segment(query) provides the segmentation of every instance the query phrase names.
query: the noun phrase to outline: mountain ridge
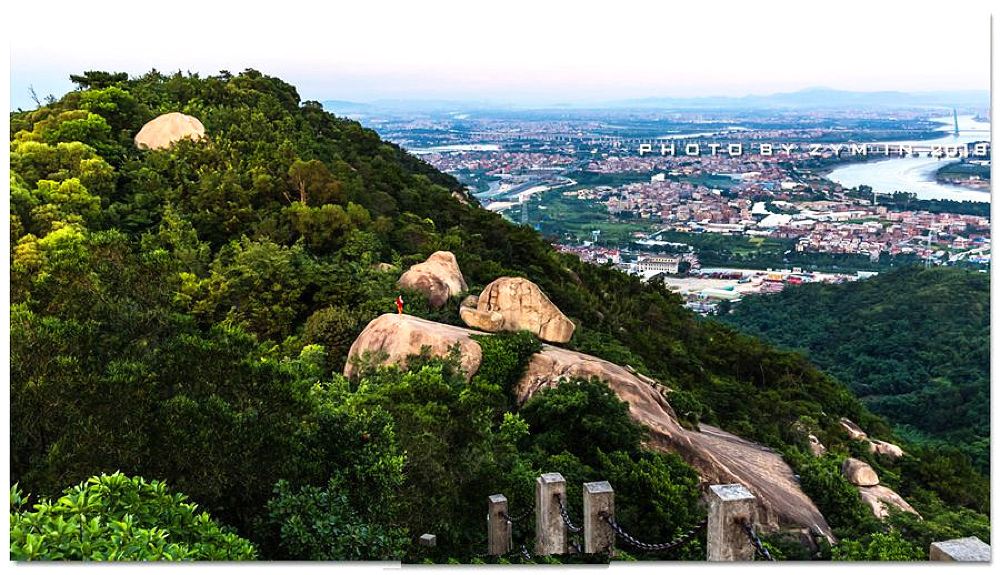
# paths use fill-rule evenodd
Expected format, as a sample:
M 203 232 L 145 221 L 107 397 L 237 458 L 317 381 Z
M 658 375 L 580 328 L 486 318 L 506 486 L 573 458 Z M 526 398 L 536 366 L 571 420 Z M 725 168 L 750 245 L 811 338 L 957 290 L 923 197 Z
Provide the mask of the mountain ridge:
M 379 99 L 364 101 L 324 100 L 323 104 L 328 111 L 347 114 L 408 111 L 413 112 L 469 112 L 495 110 L 511 110 L 534 111 L 576 109 L 637 109 L 660 108 L 680 110 L 769 110 L 813 109 L 820 110 L 848 109 L 933 108 L 989 108 L 990 95 L 988 90 L 911 91 L 886 90 L 870 91 L 849 90 L 820 87 L 807 87 L 799 90 L 766 94 L 750 94 L 742 96 L 711 95 L 705 96 L 653 96 L 625 99 L 599 100 L 577 103 L 550 104 L 505 102 L 501 100 Z

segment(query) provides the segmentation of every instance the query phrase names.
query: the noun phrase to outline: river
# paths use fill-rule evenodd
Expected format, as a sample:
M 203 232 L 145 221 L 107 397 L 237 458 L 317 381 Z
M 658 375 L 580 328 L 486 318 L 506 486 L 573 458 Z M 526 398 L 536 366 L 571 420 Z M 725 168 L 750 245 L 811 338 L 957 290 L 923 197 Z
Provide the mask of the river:
M 889 194 L 896 191 L 913 192 L 920 199 L 943 199 L 965 201 L 990 202 L 990 195 L 988 191 L 973 190 L 952 185 L 938 183 L 935 179 L 935 173 L 938 168 L 956 160 L 947 158 L 905 157 L 851 164 L 837 168 L 828 174 L 827 178 L 846 187 L 869 185 L 875 192 Z M 947 133 L 938 139 L 898 142 L 889 142 L 890 145 L 902 145 L 923 146 L 940 145 L 945 146 L 990 140 L 990 123 L 974 121 L 973 116 L 958 116 L 959 135 L 952 134 L 955 120 L 951 117 L 933 119 L 942 124 L 942 132 Z

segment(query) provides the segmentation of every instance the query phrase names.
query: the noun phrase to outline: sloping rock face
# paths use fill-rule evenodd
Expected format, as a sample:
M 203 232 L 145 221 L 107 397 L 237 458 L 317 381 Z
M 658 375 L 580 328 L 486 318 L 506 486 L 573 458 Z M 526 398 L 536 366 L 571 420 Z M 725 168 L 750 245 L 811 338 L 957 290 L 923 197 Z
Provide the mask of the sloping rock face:
M 853 484 L 860 487 L 867 487 L 879 485 L 879 478 L 877 474 L 871 466 L 864 462 L 854 458 L 848 458 L 843 462 L 841 471 L 846 478 Z
M 620 399 L 628 403 L 631 416 L 650 429 L 649 448 L 678 453 L 699 472 L 703 485 L 737 483 L 743 484 L 758 497 L 760 522 L 772 530 L 781 527 L 815 528 L 824 535 L 830 535 L 830 528 L 822 515 L 810 499 L 801 490 L 790 468 L 777 453 L 765 447 L 708 425 L 700 425 L 700 431 L 690 431 L 680 426 L 670 405 L 660 392 L 622 367 L 595 357 L 546 345 L 530 362 L 516 389 L 517 400 L 522 403 L 543 388 L 556 386 L 560 379 L 571 377 L 597 377 L 607 382 Z
M 146 123 L 137 134 L 134 139 L 135 145 L 139 148 L 146 148 L 155 150 L 168 148 L 175 143 L 185 138 L 195 140 L 205 137 L 205 129 L 202 123 L 195 117 L 177 112 L 172 112 L 161 115 Z
M 428 299 L 432 307 L 441 308 L 451 297 L 459 295 L 469 289 L 453 253 L 446 251 L 439 251 L 432 254 L 426 261 L 414 265 L 399 278 L 397 285 L 402 288 L 409 289 L 423 293 Z
M 890 488 L 880 485 L 859 487 L 862 501 L 871 509 L 873 514 L 879 519 L 883 519 L 889 515 L 889 507 L 890 505 L 906 512 L 911 513 L 920 517 L 920 515 L 912 506 L 899 495 Z
M 461 353 L 461 367 L 468 380 L 478 369 L 482 360 L 482 350 L 478 343 L 471 339 L 470 335 L 478 332 L 430 321 L 404 314 L 384 314 L 369 323 L 352 345 L 348 354 L 349 359 L 344 369 L 344 375 L 350 378 L 356 375 L 359 366 L 353 360 L 362 358 L 365 352 L 370 352 L 377 363 L 405 366 L 407 359 L 410 355 L 420 354 L 425 346 L 433 356 L 446 356 L 457 343 Z
M 631 416 L 651 429 L 648 448 L 677 453 L 698 470 L 704 486 L 712 484 L 743 483 L 757 496 L 759 504 L 759 521 L 769 530 L 790 527 L 811 529 L 825 535 L 830 535 L 830 528 L 820 512 L 800 488 L 791 470 L 778 454 L 768 448 L 707 425 L 701 425 L 701 431 L 689 431 L 679 425 L 673 410 L 661 392 L 648 381 L 624 367 L 587 355 L 543 344 L 543 350 L 533 356 L 515 390 L 518 402 L 522 403 L 543 388 L 555 386 L 563 378 L 580 377 L 584 378 L 597 377 L 605 381 L 621 400 L 628 402 Z M 426 345 L 433 354 L 445 356 L 457 343 L 462 353 L 462 367 L 468 380 L 476 373 L 482 360 L 482 350 L 470 336 L 480 332 L 437 323 L 406 315 L 386 314 L 370 322 L 352 346 L 348 356 L 353 358 L 367 352 L 378 353 L 381 364 L 403 364 L 409 355 L 420 353 L 422 347 Z M 355 374 L 357 368 L 349 361 L 343 372 L 349 377 Z
M 559 343 L 568 342 L 576 327 L 549 299 L 536 284 L 524 278 L 500 277 L 486 286 L 476 302 L 475 307 L 462 306 L 460 314 L 464 322 L 471 327 L 493 332 L 527 330 L 535 334 L 544 341 Z

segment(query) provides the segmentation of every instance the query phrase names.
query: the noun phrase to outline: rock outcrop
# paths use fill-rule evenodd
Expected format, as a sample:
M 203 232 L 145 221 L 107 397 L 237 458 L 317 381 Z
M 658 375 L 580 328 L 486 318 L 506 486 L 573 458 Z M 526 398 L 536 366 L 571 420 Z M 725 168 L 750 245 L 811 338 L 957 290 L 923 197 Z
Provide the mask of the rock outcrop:
M 852 421 L 846 418 L 840 418 L 840 424 L 847 434 L 852 440 L 867 440 L 867 434 L 856 424 Z
M 504 316 L 498 312 L 493 311 L 491 312 L 481 311 L 475 307 L 460 307 L 460 316 L 462 320 L 466 325 L 492 333 L 503 331 L 504 323 Z
M 860 487 L 867 487 L 874 486 L 879 484 L 879 477 L 872 467 L 863 461 L 853 458 L 848 458 L 843 462 L 841 470 L 843 475 L 853 484 Z
M 815 435 L 809 433 L 808 438 L 809 443 L 809 447 L 811 454 L 815 457 L 820 457 L 825 454 L 827 450 L 826 448 Z
M 460 309 L 460 315 L 465 323 L 471 327 L 491 332 L 528 330 L 538 336 L 541 340 L 556 343 L 566 343 L 572 336 L 576 326 L 549 299 L 536 284 L 524 278 L 502 277 L 495 280 L 485 287 L 474 306 L 463 305 Z
M 369 354 L 369 360 L 378 365 L 390 364 L 405 366 L 408 356 L 420 354 L 425 347 L 432 356 L 446 356 L 457 344 L 461 354 L 461 367 L 468 380 L 478 369 L 482 359 L 482 350 L 478 343 L 469 337 L 474 331 L 430 321 L 404 314 L 384 314 L 369 323 L 353 343 L 348 354 L 348 361 L 344 369 L 344 376 L 351 377 L 355 376 L 359 368 L 358 362 L 364 359 L 365 353 Z
M 677 453 L 697 470 L 704 484 L 743 483 L 758 497 L 760 522 L 769 529 L 783 527 L 811 529 L 828 536 L 831 530 L 819 510 L 801 490 L 792 471 L 779 455 L 768 448 L 707 425 L 701 425 L 700 431 L 687 430 L 680 426 L 670 405 L 656 386 L 624 367 L 587 355 L 543 344 L 543 350 L 533 356 L 514 392 L 522 404 L 541 389 L 557 385 L 560 379 L 570 377 L 600 377 L 624 401 L 628 402 L 631 416 L 651 429 L 648 448 Z M 418 354 L 425 345 L 434 354 L 445 355 L 457 344 L 462 354 L 462 367 L 468 379 L 476 372 L 482 359 L 481 347 L 469 336 L 480 332 L 436 323 L 406 315 L 386 314 L 372 321 L 354 343 L 348 356 L 352 358 L 367 352 L 375 355 L 379 363 L 403 363 L 410 354 Z M 344 372 L 349 376 L 356 374 L 356 367 L 350 361 Z
M 451 196 L 464 205 L 470 205 L 469 197 L 466 192 L 462 191 L 452 191 Z
M 904 456 L 905 452 L 898 446 L 891 443 L 878 440 L 870 440 L 869 447 L 870 452 L 886 457 L 892 460 L 896 460 Z
M 842 473 L 851 483 L 858 487 L 862 501 L 869 507 L 876 518 L 883 519 L 889 515 L 889 505 L 910 513 L 921 516 L 910 504 L 893 490 L 880 484 L 879 477 L 872 467 L 865 462 L 852 458 L 847 458 L 842 465 Z
M 871 509 L 876 518 L 883 519 L 890 514 L 889 506 L 893 506 L 906 512 L 911 513 L 920 517 L 920 514 L 903 498 L 890 488 L 880 485 L 859 487 L 862 501 Z
M 870 439 L 866 433 L 857 424 L 846 418 L 841 418 L 840 424 L 851 440 L 867 442 L 869 451 L 893 460 L 897 460 L 906 454 L 898 445 L 875 439 Z
M 673 410 L 662 393 L 621 366 L 584 354 L 547 345 L 531 359 L 524 375 L 516 387 L 517 400 L 522 404 L 541 389 L 557 385 L 561 379 L 571 377 L 597 377 L 605 381 L 620 399 L 628 403 L 631 416 L 651 429 L 648 448 L 677 453 L 698 471 L 704 486 L 714 484 L 741 483 L 758 497 L 760 522 L 772 530 L 781 527 L 800 527 L 813 529 L 829 537 L 830 529 L 821 513 L 801 489 L 792 471 L 779 454 L 768 448 L 705 424 L 700 425 L 700 431 L 687 430 L 679 425 Z
M 460 295 L 468 289 L 467 285 L 453 253 L 446 251 L 439 251 L 432 254 L 426 261 L 414 265 L 399 278 L 397 285 L 402 288 L 417 291 L 425 295 L 433 308 L 441 308 L 451 297 Z
M 184 139 L 198 140 L 205 136 L 205 129 L 202 123 L 195 117 L 177 112 L 172 112 L 161 115 L 146 123 L 135 136 L 134 140 L 136 147 L 156 150 L 168 148 L 175 143 Z

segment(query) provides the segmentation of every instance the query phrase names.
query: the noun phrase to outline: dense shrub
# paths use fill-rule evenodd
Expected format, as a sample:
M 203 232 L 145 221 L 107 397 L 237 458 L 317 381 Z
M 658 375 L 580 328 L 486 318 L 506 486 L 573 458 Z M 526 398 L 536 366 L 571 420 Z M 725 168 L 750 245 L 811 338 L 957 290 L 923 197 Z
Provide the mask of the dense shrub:
M 77 486 L 67 489 L 55 500 L 43 499 L 31 506 L 16 486 L 11 491 L 11 560 L 147 561 L 154 560 L 247 560 L 256 558 L 256 552 L 250 542 L 221 527 L 182 494 L 170 492 L 164 483 L 117 473 L 92 477 Z

